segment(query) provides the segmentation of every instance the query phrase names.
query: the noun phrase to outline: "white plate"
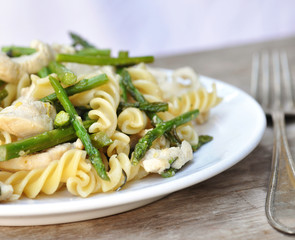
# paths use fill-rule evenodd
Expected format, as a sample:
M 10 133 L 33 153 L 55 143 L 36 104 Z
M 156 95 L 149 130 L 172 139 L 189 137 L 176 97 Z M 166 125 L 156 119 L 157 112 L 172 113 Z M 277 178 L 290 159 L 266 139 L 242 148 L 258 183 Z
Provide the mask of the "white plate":
M 72 196 L 65 191 L 58 192 L 52 196 L 41 196 L 34 200 L 23 198 L 17 201 L 0 205 L 0 225 L 18 226 L 23 225 L 34 225 L 53 224 L 92 219 L 119 213 L 139 207 L 161 198 L 168 194 L 201 182 L 216 175 L 232 166 L 241 160 L 255 148 L 262 138 L 265 129 L 266 123 L 265 115 L 259 105 L 249 95 L 238 89 L 225 83 L 202 76 L 200 81 L 210 88 L 212 81 L 217 84 L 218 94 L 224 98 L 223 102 L 218 106 L 212 110 L 209 122 L 199 128 L 199 133 L 212 135 L 215 139 L 203 147 L 195 153 L 194 160 L 188 164 L 172 178 L 162 178 L 159 176 L 150 176 L 144 179 L 131 183 L 126 189 L 116 192 L 95 195 L 85 199 Z

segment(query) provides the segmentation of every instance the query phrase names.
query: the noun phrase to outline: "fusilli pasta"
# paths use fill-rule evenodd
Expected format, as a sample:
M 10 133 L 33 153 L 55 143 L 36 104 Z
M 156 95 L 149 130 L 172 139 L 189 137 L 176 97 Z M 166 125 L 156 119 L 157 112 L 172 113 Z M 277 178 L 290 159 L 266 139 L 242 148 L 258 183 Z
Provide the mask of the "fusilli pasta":
M 67 188 L 69 192 L 75 195 L 86 197 L 92 193 L 105 192 L 112 191 L 117 189 L 124 183 L 125 179 L 124 172 L 127 178 L 127 182 L 134 179 L 139 179 L 145 177 L 148 173 L 139 165 L 135 166 L 131 164 L 130 160 L 125 153 L 121 153 L 118 155 L 112 155 L 109 161 L 110 170 L 108 171 L 108 175 L 111 181 L 105 181 L 98 177 L 98 176 L 92 167 L 90 171 L 84 172 L 80 171 L 76 177 L 69 178 L 67 182 Z
M 56 125 L 56 112 L 61 111 L 61 107 L 54 99 L 54 104 L 37 101 L 54 92 L 49 80 L 49 76 L 41 78 L 37 75 L 39 70 L 55 58 L 57 53 L 81 54 L 80 49 L 76 47 L 61 45 L 49 45 L 35 40 L 30 46 L 38 51 L 29 55 L 11 58 L 4 54 L 0 53 L 0 60 L 3 65 L 0 69 L 0 77 L 7 83 L 4 87 L 9 94 L 1 103 L 0 112 L 1 118 L 6 123 L 13 122 L 12 131 L 2 127 L 6 124 L 1 123 L 0 143 L 2 150 L 12 145 L 22 144 L 24 142 L 12 143 L 19 140 L 29 140 L 29 147 L 18 149 L 9 156 L 2 157 L 0 165 L 0 191 L 2 186 L 13 188 L 13 196 L 9 196 L 9 200 L 15 200 L 24 195 L 30 198 L 35 198 L 41 194 L 51 195 L 62 188 L 67 189 L 71 194 L 83 197 L 96 193 L 114 191 L 124 186 L 126 182 L 142 178 L 153 172 L 161 174 L 168 169 L 179 169 L 188 161 L 192 159 L 192 145 L 197 145 L 199 140 L 198 134 L 195 128 L 195 123 L 191 122 L 181 125 L 177 124 L 168 126 L 165 122 L 189 111 L 199 109 L 200 114 L 196 121 L 201 124 L 208 118 L 210 110 L 221 101 L 214 83 L 211 92 L 202 86 L 197 75 L 192 69 L 187 67 L 167 72 L 148 67 L 144 63 L 124 68 L 128 71 L 121 75 L 129 73 L 132 83 L 144 97 L 145 106 L 152 102 L 168 102 L 168 111 L 156 113 L 157 116 L 151 114 L 152 110 L 139 110 L 143 108 L 128 107 L 122 110 L 118 108 L 120 101 L 127 101 L 126 106 L 137 106 L 131 104 L 136 100 L 130 90 L 130 86 L 125 86 L 129 96 L 120 98 L 125 89 L 121 84 L 120 66 L 97 66 L 74 63 L 62 63 L 69 70 L 76 74 L 78 81 L 91 78 L 105 72 L 109 80 L 103 85 L 70 96 L 68 101 L 66 94 L 58 95 L 63 92 L 61 88 L 55 92 L 63 106 L 69 113 L 68 122 L 74 121 L 73 128 L 69 127 L 65 124 L 62 129 L 57 129 L 60 125 Z M 33 149 L 30 147 L 38 141 L 30 141 L 38 136 L 49 135 L 51 140 L 52 132 L 56 132 L 60 134 L 54 144 Z M 110 181 L 106 181 L 99 177 L 97 170 L 92 164 L 97 158 L 99 167 L 104 165 Z M 134 151 L 138 145 L 143 154 L 142 158 L 132 158 L 138 153 Z M 88 131 L 93 136 L 88 136 L 80 121 L 88 122 Z M 177 140 L 172 142 L 165 132 L 171 130 Z M 144 136 L 150 137 L 155 132 L 156 138 L 151 144 Z M 54 148 L 64 149 L 53 154 Z M 50 73 L 53 77 L 58 78 L 58 73 Z M 141 160 L 137 165 L 133 165 L 132 161 Z M 77 136 L 81 137 L 82 143 L 79 139 L 74 143 Z M 92 153 L 89 149 L 96 153 L 94 159 Z M 76 116 L 75 107 L 80 116 Z M 45 143 L 49 138 L 43 138 Z M 65 101 L 70 108 L 66 108 Z M 147 133 L 157 127 L 155 131 Z M 105 172 L 99 175 L 105 176 Z M 82 141 L 85 145 L 85 152 Z M 12 121 L 11 113 L 14 117 Z M 89 123 L 89 119 L 94 120 Z
M 120 99 L 119 86 L 119 81 L 117 76 L 113 72 L 111 68 L 105 68 L 105 72 L 108 74 L 109 80 L 106 84 L 98 88 L 94 95 L 94 98 L 90 102 L 90 106 L 93 110 L 90 111 L 88 115 L 92 119 L 97 121 L 90 126 L 89 131 L 93 133 L 100 131 L 104 131 L 110 137 L 114 132 L 117 126 L 117 116 L 116 111 L 119 104 Z
M 127 134 L 134 134 L 138 133 L 143 130 L 146 126 L 147 122 L 147 117 L 145 113 L 141 111 L 137 108 L 127 108 L 121 112 L 118 117 L 118 126 L 121 130 L 123 132 Z
M 73 149 L 68 151 L 62 156 L 60 160 L 52 161 L 47 167 L 43 169 L 36 169 L 29 171 L 19 171 L 15 173 L 0 171 L 0 181 L 6 184 L 12 185 L 14 190 L 14 194 L 19 198 L 23 193 L 30 198 L 34 198 L 41 192 L 49 195 L 54 193 L 59 189 L 61 184 L 66 182 L 70 177 L 74 177 L 80 172 L 90 171 L 91 167 L 91 164 L 85 161 L 86 157 L 86 152 L 82 150 Z

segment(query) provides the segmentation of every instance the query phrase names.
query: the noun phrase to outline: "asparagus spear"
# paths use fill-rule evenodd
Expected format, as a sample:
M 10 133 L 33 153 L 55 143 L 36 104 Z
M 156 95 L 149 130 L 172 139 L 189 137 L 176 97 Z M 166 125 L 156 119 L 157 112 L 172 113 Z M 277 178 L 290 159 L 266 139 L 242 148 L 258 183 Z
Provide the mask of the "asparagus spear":
M 50 73 L 50 72 L 49 68 L 45 67 L 44 67 L 37 73 L 40 78 L 44 78 L 48 76 Z
M 118 56 L 120 58 L 125 58 L 129 57 L 129 52 L 127 51 L 119 51 Z
M 199 137 L 199 141 L 197 145 L 193 145 L 192 147 L 193 151 L 195 151 L 199 149 L 200 147 L 209 142 L 214 139 L 212 138 L 214 137 L 207 135 L 200 135 Z
M 163 135 L 165 132 L 169 131 L 173 128 L 175 128 L 192 120 L 196 118 L 199 113 L 199 110 L 195 109 L 197 110 L 190 111 L 176 117 L 175 118 L 168 121 L 159 123 L 156 127 L 145 134 L 138 142 L 135 147 L 134 152 L 132 158 L 132 164 L 136 165 L 145 154 L 151 146 L 154 140 L 159 137 Z
M 144 97 L 140 92 L 133 84 L 131 80 L 131 78 L 127 70 L 124 69 L 120 71 L 123 83 L 126 87 L 127 90 L 135 100 L 141 103 L 147 103 L 147 102 Z M 167 132 L 165 133 L 165 137 L 170 141 L 171 145 L 175 146 L 179 145 L 180 142 L 178 136 L 177 138 L 176 130 L 173 134 L 169 132 Z M 150 119 L 151 119 L 153 125 L 155 126 L 158 124 L 163 122 L 161 118 L 154 112 L 146 112 L 149 118 Z
M 67 87 L 65 90 L 68 96 L 72 96 L 73 95 L 81 92 L 86 91 L 99 86 L 107 82 L 108 80 L 108 78 L 106 74 L 100 74 L 100 75 L 93 77 L 89 79 L 84 79 L 80 81 L 74 85 Z M 53 93 L 39 100 L 44 102 L 46 101 L 51 102 L 52 102 L 56 100 L 57 99 L 56 94 L 57 93 Z
M 55 61 L 51 61 L 48 66 L 50 71 L 53 73 L 56 73 L 61 82 L 66 85 L 70 85 L 74 84 L 77 80 L 77 76 L 70 70 L 66 68 L 66 67 L 59 63 Z
M 54 89 L 56 93 L 58 99 L 64 108 L 66 112 L 68 112 L 70 116 L 71 120 L 71 122 L 75 130 L 77 136 L 79 137 L 83 144 L 89 156 L 91 162 L 100 177 L 105 180 L 109 180 L 109 178 L 106 172 L 105 167 L 102 161 L 102 159 L 98 150 L 92 145 L 90 137 L 82 123 L 81 117 L 78 115 L 74 107 L 70 101 L 66 93 L 66 92 L 61 85 L 58 80 L 51 76 L 49 78 L 50 82 Z
M 0 102 L 8 96 L 8 91 L 6 89 L 2 89 L 1 91 L 0 89 Z
M 167 178 L 171 177 L 175 175 L 177 171 L 178 170 L 172 167 L 171 167 L 168 169 L 164 170 L 163 174 L 162 172 L 161 175 L 162 177 Z
M 35 153 L 42 150 L 52 147 L 59 144 L 77 139 L 74 128 L 71 126 L 63 128 L 56 129 L 28 138 L 14 142 L 3 145 L 0 146 L 0 161 L 5 161 L 14 158 L 29 154 Z M 88 129 L 94 121 L 90 120 L 83 122 L 84 127 Z
M 105 49 L 89 48 L 85 48 L 77 52 L 77 55 L 86 56 L 99 56 L 110 57 L 111 53 L 111 50 L 109 49 Z
M 122 99 L 126 104 L 128 99 L 127 94 L 127 90 L 124 84 L 123 83 L 122 78 L 120 78 L 119 83 L 120 88 L 121 90 L 121 94 L 120 94 Z
M 119 107 L 118 105 L 118 110 L 121 111 L 125 109 L 125 108 L 132 107 L 138 108 L 143 111 L 154 112 L 163 112 L 168 110 L 168 103 L 162 102 L 151 102 L 153 103 L 145 102 L 133 102 L 135 103 L 120 102 Z
M 57 54 L 56 59 L 56 61 L 61 62 L 74 62 L 83 64 L 96 65 L 105 65 L 124 66 L 128 66 L 137 64 L 142 62 L 149 63 L 154 61 L 154 60 L 153 56 L 134 57 L 122 58 L 101 57 L 89 56 L 83 56 L 75 54 L 72 55 L 68 54 Z
M 57 128 L 65 127 L 66 126 L 70 124 L 70 117 L 68 113 L 62 110 L 63 111 L 58 112 L 58 113 L 55 118 L 54 122 L 54 126 Z
M 162 177 L 167 178 L 171 177 L 175 175 L 177 171 L 177 169 L 176 169 L 172 167 L 171 167 L 173 163 L 174 162 L 179 158 L 177 157 L 174 159 L 172 159 L 169 161 L 170 167 L 169 169 L 164 170 L 161 174 Z
M 94 45 L 93 45 L 89 43 L 84 39 L 80 36 L 79 35 L 72 32 L 70 32 L 70 35 L 73 41 L 73 44 L 72 44 L 74 47 L 78 45 L 80 45 L 85 48 L 94 48 Z
M 92 134 L 91 133 L 90 138 L 91 140 L 93 145 L 97 148 L 99 149 L 105 147 L 105 146 L 109 146 L 113 141 L 103 132 L 100 132 Z
M 4 46 L 6 47 L 2 47 L 2 52 L 4 52 L 10 57 L 18 57 L 24 55 L 28 55 L 32 54 L 36 52 L 36 49 L 32 48 L 25 47 L 9 46 Z

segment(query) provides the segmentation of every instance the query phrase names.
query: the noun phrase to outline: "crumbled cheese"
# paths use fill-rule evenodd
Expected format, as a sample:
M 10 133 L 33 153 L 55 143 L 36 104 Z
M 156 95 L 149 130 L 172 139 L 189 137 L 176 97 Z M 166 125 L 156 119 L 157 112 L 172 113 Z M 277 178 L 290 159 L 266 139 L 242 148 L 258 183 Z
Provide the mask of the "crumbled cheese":
M 193 158 L 193 154 L 191 146 L 188 142 L 184 140 L 181 145 L 181 147 L 173 147 L 162 149 L 151 149 L 147 151 L 141 163 L 146 172 L 158 173 L 161 174 L 164 170 L 170 168 L 170 165 L 171 166 L 176 169 L 180 169 L 184 164 Z

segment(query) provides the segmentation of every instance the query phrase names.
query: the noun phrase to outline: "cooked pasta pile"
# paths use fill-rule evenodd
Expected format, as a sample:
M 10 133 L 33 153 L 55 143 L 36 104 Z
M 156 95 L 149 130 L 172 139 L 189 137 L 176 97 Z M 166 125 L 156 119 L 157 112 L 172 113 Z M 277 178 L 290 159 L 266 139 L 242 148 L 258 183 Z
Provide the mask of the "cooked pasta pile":
M 168 111 L 160 112 L 156 114 L 165 122 L 192 110 L 199 109 L 199 115 L 196 119 L 176 128 L 176 132 L 181 144 L 173 146 L 164 134 L 156 139 L 139 164 L 133 164 L 131 160 L 135 146 L 142 137 L 155 127 L 149 118 L 148 113 L 136 107 L 127 107 L 119 110 L 119 105 L 122 100 L 122 89 L 120 85 L 121 75 L 117 73 L 117 68 L 113 66 L 101 66 L 76 63 L 62 62 L 64 66 L 77 75 L 77 82 L 103 74 L 107 75 L 108 81 L 102 85 L 73 95 L 69 98 L 74 107 L 87 109 L 87 118 L 93 121 L 89 127 L 89 135 L 102 132 L 110 139 L 110 144 L 99 149 L 109 180 L 103 180 L 92 165 L 80 139 L 68 141 L 32 154 L 25 151 L 12 159 L 0 162 L 0 200 L 17 200 L 23 195 L 29 198 L 35 198 L 42 193 L 50 195 L 61 189 L 66 188 L 71 194 L 83 197 L 87 197 L 92 194 L 117 190 L 123 186 L 125 182 L 142 178 L 153 172 L 160 174 L 172 167 L 179 170 L 186 161 L 192 159 L 192 147 L 199 144 L 199 136 L 194 127 L 195 122 L 200 124 L 208 120 L 210 109 L 216 106 L 221 100 L 217 95 L 216 87 L 213 83 L 210 92 L 200 84 L 197 74 L 191 69 L 187 67 L 175 70 L 170 77 L 166 71 L 152 68 L 143 63 L 137 64 L 126 68 L 133 84 L 139 91 L 147 102 L 168 102 Z M 0 145 L 4 146 L 54 129 L 54 122 L 56 114 L 59 110 L 52 103 L 38 101 L 54 92 L 49 80 L 50 76 L 57 77 L 56 72 L 42 78 L 36 74 L 54 60 L 57 54 L 75 54 L 78 50 L 72 46 L 56 45 L 49 45 L 39 41 L 33 41 L 30 47 L 36 50 L 33 54 L 16 57 L 10 57 L 4 52 L 0 53 L 0 79 L 5 82 L 1 89 L 6 89 L 8 95 L 1 101 L 0 122 Z M 129 94 L 128 102 L 136 102 Z M 179 161 L 182 157 L 186 159 L 184 163 Z

